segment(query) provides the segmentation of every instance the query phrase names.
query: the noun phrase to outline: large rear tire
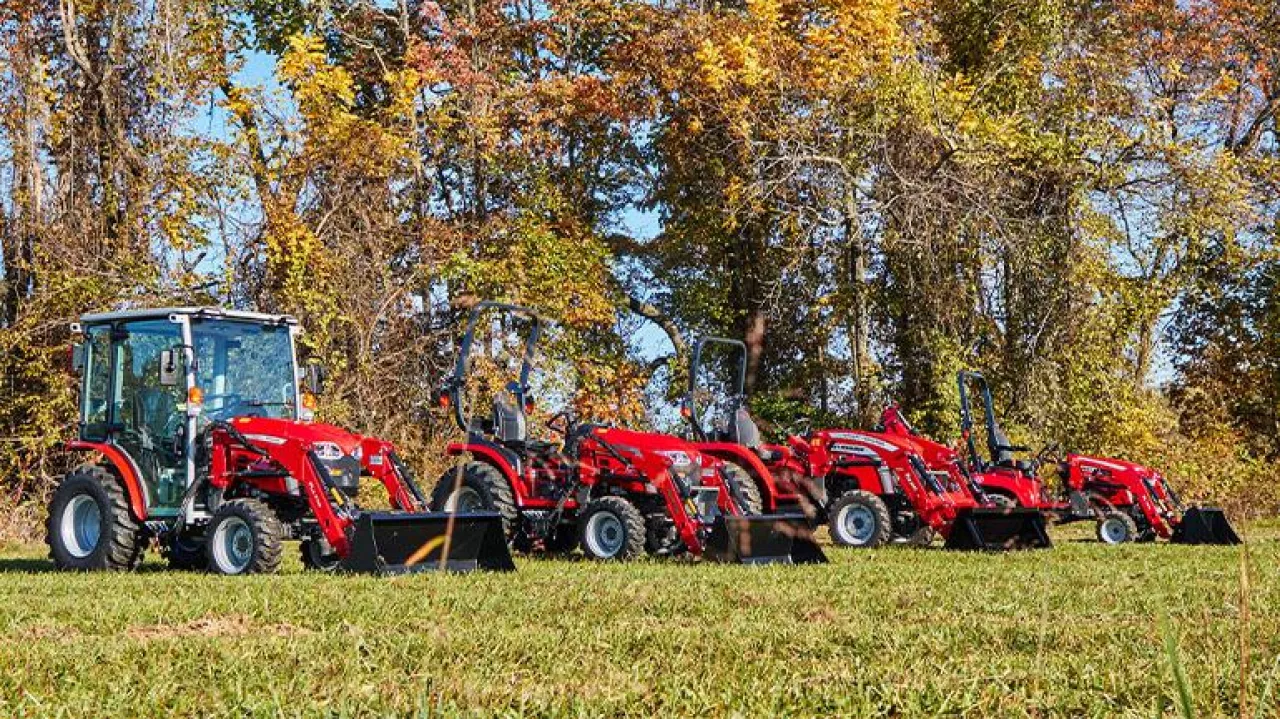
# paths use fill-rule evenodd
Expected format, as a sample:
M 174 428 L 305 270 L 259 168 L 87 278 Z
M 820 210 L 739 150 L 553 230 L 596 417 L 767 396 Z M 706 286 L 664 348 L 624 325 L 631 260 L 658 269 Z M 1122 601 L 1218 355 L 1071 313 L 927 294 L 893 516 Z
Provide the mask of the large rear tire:
M 1096 534 L 1099 541 L 1105 544 L 1112 545 L 1124 544 L 1134 541 L 1138 538 L 1138 530 L 1132 517 L 1121 511 L 1114 510 L 1104 513 L 1097 521 Z
M 236 499 L 224 502 L 215 512 L 206 531 L 205 547 L 210 570 L 223 575 L 267 574 L 277 572 L 281 561 L 283 529 L 274 512 L 264 503 L 255 499 Z
M 579 545 L 588 558 L 600 561 L 625 561 L 638 557 L 645 552 L 646 530 L 643 516 L 633 504 L 624 498 L 611 496 L 596 499 L 587 503 L 579 517 Z
M 744 515 L 758 515 L 763 513 L 764 507 L 761 491 L 754 478 L 746 469 L 735 463 L 726 461 L 722 468 L 737 490 L 736 503 Z
M 55 491 L 50 504 L 46 527 L 46 539 L 55 567 L 61 570 L 132 570 L 138 566 L 145 552 L 146 536 L 139 523 L 130 513 L 126 491 L 118 476 L 108 468 L 95 465 L 82 465 L 68 473 Z
M 888 508 L 878 496 L 864 490 L 852 490 L 840 496 L 829 509 L 828 529 L 833 542 L 841 546 L 863 548 L 873 548 L 882 546 L 890 540 L 892 533 L 892 520 Z
M 528 551 L 532 545 L 525 534 L 511 485 L 497 468 L 487 463 L 472 461 L 444 472 L 438 480 L 431 497 L 431 507 L 434 511 L 453 512 L 494 511 L 500 514 L 505 537 L 510 547 L 518 551 Z

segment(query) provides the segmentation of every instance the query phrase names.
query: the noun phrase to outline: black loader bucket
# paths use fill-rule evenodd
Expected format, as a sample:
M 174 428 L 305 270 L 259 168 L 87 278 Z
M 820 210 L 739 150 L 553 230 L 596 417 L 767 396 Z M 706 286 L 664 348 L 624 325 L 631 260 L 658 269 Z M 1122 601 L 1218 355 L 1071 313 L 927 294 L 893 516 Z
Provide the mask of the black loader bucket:
M 1197 545 L 1233 545 L 1242 544 L 1241 540 L 1228 521 L 1222 509 L 1209 507 L 1191 507 L 1184 512 L 1181 523 L 1176 527 L 1172 539 L 1173 543 Z
M 727 563 L 758 564 L 782 563 L 787 564 L 804 564 L 827 563 L 827 558 L 814 541 L 805 516 L 801 514 L 780 515 L 720 516 L 714 520 L 704 550 L 704 557 L 712 561 Z
M 355 520 L 350 553 L 341 563 L 341 568 L 350 572 L 392 574 L 437 570 L 463 572 L 475 570 L 510 571 L 515 569 L 505 538 L 500 515 L 495 512 L 452 514 L 443 512 L 423 513 L 364 512 Z
M 946 549 L 1001 551 L 1019 549 L 1050 548 L 1052 544 L 1047 532 L 1045 518 L 1041 510 L 1030 508 L 974 508 L 960 511 L 944 544 Z

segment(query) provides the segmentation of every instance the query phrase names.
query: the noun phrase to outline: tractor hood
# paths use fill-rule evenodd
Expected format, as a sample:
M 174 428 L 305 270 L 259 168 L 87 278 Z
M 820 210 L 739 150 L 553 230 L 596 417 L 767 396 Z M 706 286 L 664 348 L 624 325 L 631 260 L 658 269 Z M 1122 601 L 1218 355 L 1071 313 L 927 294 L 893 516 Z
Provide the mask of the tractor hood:
M 1111 458 L 1102 458 L 1084 455 L 1073 455 L 1068 458 L 1069 463 L 1077 464 L 1081 469 L 1088 469 L 1101 470 L 1113 474 L 1132 473 L 1141 477 L 1154 479 L 1160 476 L 1158 472 L 1148 467 L 1124 460 Z
M 270 444 L 272 438 L 283 440 L 293 440 L 304 444 L 317 445 L 330 445 L 340 450 L 343 455 L 357 455 L 364 438 L 333 425 L 263 417 L 236 417 L 230 423 L 250 440 Z

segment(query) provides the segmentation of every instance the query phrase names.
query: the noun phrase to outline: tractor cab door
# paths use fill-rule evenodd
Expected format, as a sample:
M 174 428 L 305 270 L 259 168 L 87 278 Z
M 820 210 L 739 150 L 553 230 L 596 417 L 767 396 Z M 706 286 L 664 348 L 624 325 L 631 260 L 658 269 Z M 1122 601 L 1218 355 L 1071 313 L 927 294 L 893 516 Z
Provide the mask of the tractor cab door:
M 183 353 L 174 349 L 183 345 L 181 324 L 167 319 L 147 319 L 89 328 L 88 333 L 82 435 L 87 440 L 108 442 L 122 449 L 138 468 L 155 516 L 172 515 L 179 505 L 186 486 L 186 397 L 187 387 Z

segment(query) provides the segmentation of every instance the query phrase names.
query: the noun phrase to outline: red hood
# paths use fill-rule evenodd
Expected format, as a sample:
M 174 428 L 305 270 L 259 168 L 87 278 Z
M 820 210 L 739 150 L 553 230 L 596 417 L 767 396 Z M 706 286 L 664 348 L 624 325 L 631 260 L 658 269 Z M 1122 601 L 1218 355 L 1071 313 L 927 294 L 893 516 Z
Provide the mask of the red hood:
M 917 436 L 871 432 L 860 430 L 834 429 L 817 433 L 828 445 L 837 444 L 843 440 L 854 441 L 888 452 L 914 453 L 920 456 L 929 466 L 957 459 L 956 453 L 948 447 Z
M 1068 456 L 1068 463 L 1078 464 L 1082 467 L 1094 467 L 1114 473 L 1121 472 L 1132 472 L 1141 476 L 1150 477 L 1159 476 L 1156 471 L 1148 467 L 1121 459 L 1096 457 L 1076 454 Z
M 255 435 L 262 437 L 275 437 L 295 440 L 305 443 L 329 442 L 341 448 L 345 454 L 353 454 L 364 438 L 333 425 L 263 417 L 237 417 L 230 421 L 232 425 L 252 441 Z
M 598 435 L 606 441 L 620 449 L 631 448 L 644 453 L 655 461 L 662 462 L 664 466 L 669 461 L 668 457 L 655 455 L 659 452 L 672 452 L 677 451 L 685 453 L 693 463 L 708 466 L 706 463 L 711 460 L 711 455 L 704 455 L 691 443 L 677 436 L 657 433 L 644 432 L 621 428 L 610 428 L 598 431 Z

